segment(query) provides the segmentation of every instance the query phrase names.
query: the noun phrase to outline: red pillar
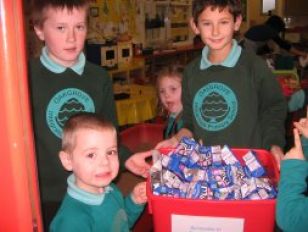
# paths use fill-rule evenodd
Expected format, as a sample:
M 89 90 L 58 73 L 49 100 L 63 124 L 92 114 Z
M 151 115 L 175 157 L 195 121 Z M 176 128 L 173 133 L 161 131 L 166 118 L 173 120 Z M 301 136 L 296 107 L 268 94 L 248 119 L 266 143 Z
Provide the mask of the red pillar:
M 0 110 L 1 108 L 0 117 L 0 231 L 13 231 L 32 232 L 34 224 L 38 225 L 36 231 L 42 231 L 42 223 L 40 213 L 37 175 L 34 148 L 33 135 L 30 112 L 26 60 L 24 28 L 22 5 L 22 0 L 0 0 Z

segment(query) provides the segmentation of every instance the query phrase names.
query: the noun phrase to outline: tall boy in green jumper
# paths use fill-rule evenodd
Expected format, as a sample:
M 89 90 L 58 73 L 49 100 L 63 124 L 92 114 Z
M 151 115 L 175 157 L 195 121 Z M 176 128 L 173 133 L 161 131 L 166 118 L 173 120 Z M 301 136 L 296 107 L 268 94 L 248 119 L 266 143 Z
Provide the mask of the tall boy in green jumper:
M 39 58 L 31 60 L 29 69 L 30 73 L 30 83 L 33 112 L 35 140 L 39 175 L 39 181 L 41 193 L 42 209 L 45 227 L 47 227 L 51 219 L 54 215 L 66 191 L 66 180 L 67 174 L 61 166 L 57 154 L 61 147 L 62 127 L 71 115 L 82 112 L 94 112 L 102 115 L 117 127 L 117 120 L 113 95 L 111 78 L 103 68 L 86 61 L 83 50 L 87 32 L 87 15 L 90 0 L 35 0 L 32 7 L 34 30 L 40 40 L 44 41 L 45 45 Z M 127 159 L 130 153 L 125 147 L 120 146 L 120 159 L 128 169 L 139 175 L 145 175 L 149 166 L 142 155 L 136 154 Z
M 191 62 L 185 69 L 182 90 L 183 113 L 184 127 L 175 136 L 158 144 L 157 148 L 164 146 L 175 146 L 182 136 L 193 137 L 197 140 L 202 140 L 205 145 L 227 144 L 232 147 L 241 148 L 262 148 L 270 150 L 279 163 L 283 154 L 282 149 L 285 143 L 284 130 L 284 123 L 286 115 L 286 103 L 279 86 L 274 76 L 266 65 L 265 61 L 250 52 L 243 50 L 233 38 L 233 33 L 239 30 L 242 21 L 240 1 L 234 0 L 193 0 L 191 26 L 194 32 L 199 35 L 206 45 L 202 51 L 202 55 Z

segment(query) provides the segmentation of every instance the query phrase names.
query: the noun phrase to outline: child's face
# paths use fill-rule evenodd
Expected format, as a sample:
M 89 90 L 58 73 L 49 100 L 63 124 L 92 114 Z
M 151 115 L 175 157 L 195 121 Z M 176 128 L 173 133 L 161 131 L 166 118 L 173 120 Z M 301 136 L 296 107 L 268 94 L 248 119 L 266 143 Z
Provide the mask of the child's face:
M 234 31 L 239 30 L 241 22 L 241 16 L 237 17 L 234 22 L 234 16 L 230 13 L 228 8 L 226 8 L 220 12 L 218 7 L 214 10 L 212 10 L 211 7 L 206 7 L 203 11 L 199 16 L 197 26 L 192 19 L 191 24 L 193 29 L 196 34 L 200 34 L 202 40 L 210 49 L 210 53 L 215 53 L 219 52 L 220 56 L 227 56 L 232 47 L 232 42 Z
M 45 41 L 45 44 L 48 50 L 48 54 L 51 59 L 57 63 L 66 67 L 69 67 L 75 64 L 78 60 L 78 55 L 82 52 L 87 32 L 86 15 L 86 8 L 73 8 L 71 11 L 66 8 L 52 8 L 50 7 L 46 9 L 45 14 L 46 19 L 41 27 L 37 26 L 35 28 L 36 33 L 39 38 L 43 41 Z
M 181 82 L 180 78 L 174 77 L 169 77 L 167 76 L 162 78 L 159 82 L 159 96 L 162 103 L 165 109 L 170 113 L 179 113 L 182 109 L 183 108 L 181 99 L 182 89 Z
M 118 174 L 119 166 L 117 147 L 116 131 L 109 129 L 102 130 L 86 129 L 81 129 L 76 132 L 74 140 L 74 148 L 71 154 L 67 154 L 70 160 L 69 167 L 67 165 L 66 168 L 74 173 L 76 180 L 76 185 L 80 188 L 88 192 L 95 193 L 100 193 L 104 191 L 104 187 L 108 186 L 111 182 Z

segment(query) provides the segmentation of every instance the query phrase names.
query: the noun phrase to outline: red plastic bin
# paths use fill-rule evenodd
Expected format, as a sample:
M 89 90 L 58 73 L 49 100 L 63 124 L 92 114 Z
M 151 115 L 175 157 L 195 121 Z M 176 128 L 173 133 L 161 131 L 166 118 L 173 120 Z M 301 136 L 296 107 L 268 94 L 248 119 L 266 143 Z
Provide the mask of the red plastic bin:
M 120 133 L 121 143 L 129 148 L 131 151 L 136 152 L 148 150 L 154 148 L 157 143 L 163 140 L 163 129 L 164 125 L 163 124 L 149 123 L 141 123 L 129 128 L 124 130 Z
M 185 228 L 177 229 L 171 228 L 178 226 L 172 223 L 172 219 L 173 215 L 186 215 L 188 219 L 192 216 L 197 216 L 215 218 L 223 220 L 226 218 L 231 219 L 244 219 L 244 225 L 242 230 L 235 232 L 273 232 L 275 224 L 275 207 L 276 201 L 275 199 L 265 200 L 197 200 L 173 198 L 153 195 L 151 188 L 150 180 L 148 178 L 147 191 L 149 208 L 149 212 L 153 214 L 154 230 L 156 232 L 162 232 L 203 231 L 213 231 L 230 232 L 230 229 L 225 230 L 209 225 L 205 228 L 199 225 L 191 225 L 192 231 Z M 257 152 L 257 156 L 259 160 L 265 168 L 269 177 L 273 180 L 274 184 L 277 184 L 279 179 L 279 172 L 275 161 L 272 155 L 267 150 L 253 150 Z M 245 149 L 232 149 L 235 154 L 240 161 L 243 162 L 241 158 L 249 150 Z M 162 149 L 161 153 L 165 153 L 169 150 Z M 196 227 L 194 231 L 192 227 Z

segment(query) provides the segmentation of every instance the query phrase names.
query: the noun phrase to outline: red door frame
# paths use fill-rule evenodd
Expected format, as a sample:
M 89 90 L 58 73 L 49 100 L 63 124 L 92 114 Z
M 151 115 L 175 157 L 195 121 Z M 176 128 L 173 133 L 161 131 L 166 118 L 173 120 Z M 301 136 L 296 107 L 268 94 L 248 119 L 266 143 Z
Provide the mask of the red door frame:
M 24 27 L 24 20 L 22 6 L 22 0 L 0 0 L 0 106 L 1 110 L 0 117 L 0 211 L 0 231 L 42 231 L 42 222 L 40 214 L 38 184 L 34 146 L 33 134 L 31 120 L 28 85 Z

